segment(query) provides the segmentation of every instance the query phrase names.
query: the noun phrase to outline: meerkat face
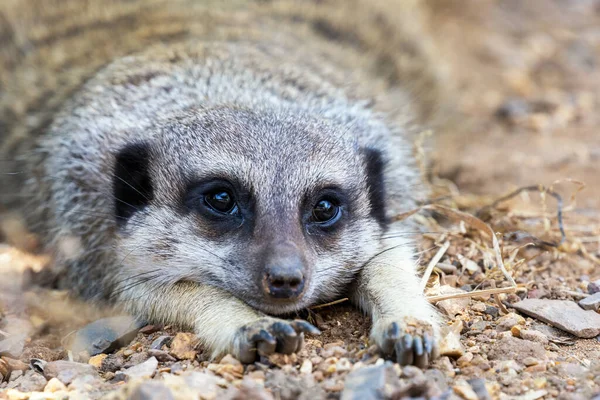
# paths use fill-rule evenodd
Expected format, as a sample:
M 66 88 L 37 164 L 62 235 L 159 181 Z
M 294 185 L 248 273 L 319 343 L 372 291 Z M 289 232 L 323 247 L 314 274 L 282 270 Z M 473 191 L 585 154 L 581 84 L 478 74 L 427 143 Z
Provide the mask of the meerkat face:
M 381 234 L 385 225 L 383 182 L 383 161 L 380 153 L 361 145 L 353 132 L 361 127 L 360 123 L 349 124 L 301 114 L 295 111 L 268 112 L 222 108 L 188 112 L 157 127 L 156 142 L 136 143 L 120 149 L 115 165 L 113 185 L 119 239 L 117 244 L 129 276 L 147 276 L 159 285 L 168 285 L 180 281 L 192 281 L 212 285 L 228 291 L 259 310 L 274 314 L 287 313 L 339 295 L 363 265 L 379 250 Z

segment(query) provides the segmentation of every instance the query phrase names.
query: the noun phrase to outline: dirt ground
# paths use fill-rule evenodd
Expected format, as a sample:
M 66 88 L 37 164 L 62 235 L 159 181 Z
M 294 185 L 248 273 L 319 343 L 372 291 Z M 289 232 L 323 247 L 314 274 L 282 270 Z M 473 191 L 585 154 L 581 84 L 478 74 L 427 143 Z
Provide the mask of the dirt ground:
M 0 249 L 0 341 L 16 332 L 29 332 L 18 355 L 3 355 L 0 364 L 0 399 L 51 398 L 114 398 L 159 399 L 164 398 L 309 399 L 411 398 L 468 399 L 600 399 L 600 324 L 592 318 L 591 327 L 599 333 L 583 339 L 516 309 L 524 299 L 562 305 L 557 308 L 576 321 L 578 313 L 565 308 L 592 297 L 600 284 L 600 135 L 596 131 L 600 114 L 600 1 L 450 1 L 440 1 L 430 23 L 455 97 L 447 119 L 437 129 L 425 167 L 435 205 L 412 216 L 427 228 L 420 243 L 422 268 L 432 265 L 426 291 L 446 319 L 440 347 L 441 357 L 426 371 L 384 362 L 368 343 L 369 321 L 345 302 L 309 310 L 304 316 L 324 333 L 318 337 L 308 337 L 305 348 L 297 355 L 265 358 L 246 367 L 230 356 L 211 362 L 190 334 L 168 327 L 148 326 L 133 331 L 134 338 L 94 356 L 70 351 L 76 330 L 105 314 L 65 299 L 65 293 L 44 291 L 28 284 L 41 276 L 28 270 L 41 270 L 49 260 L 5 246 Z M 561 242 L 556 195 L 561 196 L 565 235 Z M 513 190 L 525 187 L 531 188 L 491 207 L 485 207 Z M 15 281 L 30 289 L 24 292 L 1 284 Z M 499 242 L 495 246 L 483 223 L 489 224 Z M 73 360 L 72 364 L 56 364 L 55 360 Z

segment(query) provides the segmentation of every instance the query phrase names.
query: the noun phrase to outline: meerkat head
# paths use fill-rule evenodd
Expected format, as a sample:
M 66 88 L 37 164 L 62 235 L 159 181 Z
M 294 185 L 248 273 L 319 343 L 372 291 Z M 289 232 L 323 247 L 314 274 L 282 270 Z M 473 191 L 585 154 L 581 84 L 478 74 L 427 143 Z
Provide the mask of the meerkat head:
M 224 289 L 256 308 L 272 314 L 287 313 L 340 294 L 362 265 L 379 250 L 381 235 L 386 223 L 384 200 L 384 159 L 380 152 L 361 143 L 356 132 L 369 129 L 368 122 L 341 122 L 333 118 L 317 117 L 295 110 L 254 110 L 222 107 L 192 110 L 158 124 L 153 140 L 128 145 L 120 149 L 116 158 L 113 180 L 119 251 L 130 276 L 149 276 L 158 285 L 167 285 L 182 281 L 200 282 Z

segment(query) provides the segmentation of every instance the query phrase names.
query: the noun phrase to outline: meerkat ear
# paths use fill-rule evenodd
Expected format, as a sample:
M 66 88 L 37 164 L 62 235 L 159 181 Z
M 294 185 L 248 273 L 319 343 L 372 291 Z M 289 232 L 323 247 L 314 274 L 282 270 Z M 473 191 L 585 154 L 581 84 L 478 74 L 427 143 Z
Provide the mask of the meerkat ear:
M 123 225 L 136 212 L 147 206 L 153 197 L 153 190 L 152 183 L 149 172 L 149 146 L 146 142 L 130 144 L 122 148 L 117 154 L 114 167 L 113 184 L 113 193 L 115 201 L 115 212 L 118 225 Z
M 385 164 L 381 151 L 368 147 L 360 148 L 365 162 L 365 169 L 369 194 L 369 199 L 371 207 L 371 214 L 381 226 L 385 226 L 388 222 L 386 217 L 385 196 L 384 170 Z

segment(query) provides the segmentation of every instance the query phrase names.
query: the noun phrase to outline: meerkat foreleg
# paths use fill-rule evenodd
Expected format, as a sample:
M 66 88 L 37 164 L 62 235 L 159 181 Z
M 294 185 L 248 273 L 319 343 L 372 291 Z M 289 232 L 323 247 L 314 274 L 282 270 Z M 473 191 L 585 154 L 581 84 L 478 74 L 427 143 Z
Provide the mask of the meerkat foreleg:
M 383 353 L 389 356 L 395 355 L 400 364 L 412 364 L 422 367 L 427 365 L 430 359 L 437 357 L 436 341 L 439 334 L 439 315 L 426 299 L 420 287 L 420 281 L 416 275 L 415 262 L 411 255 L 410 246 L 396 243 L 397 247 L 391 246 L 390 250 L 371 260 L 363 268 L 351 293 L 352 300 L 364 311 L 372 317 L 371 339 Z M 425 328 L 418 326 L 424 322 Z
M 211 351 L 213 358 L 226 353 L 231 353 L 243 362 L 248 363 L 253 362 L 258 354 L 267 355 L 277 352 L 288 354 L 298 351 L 302 347 L 305 333 L 319 334 L 318 330 L 307 322 L 300 320 L 289 321 L 266 316 L 225 291 L 214 287 L 191 282 L 183 282 L 166 286 L 139 285 L 133 290 L 124 292 L 120 298 L 126 310 L 134 315 L 150 320 L 192 328 L 204 346 Z

